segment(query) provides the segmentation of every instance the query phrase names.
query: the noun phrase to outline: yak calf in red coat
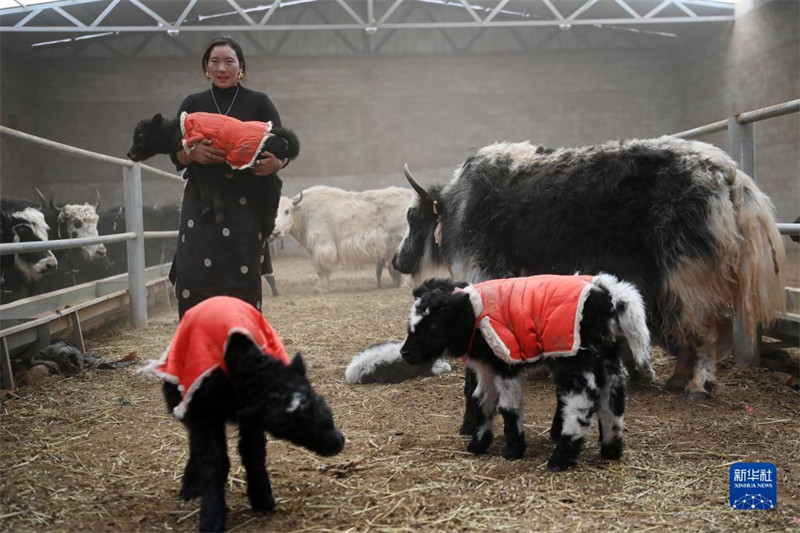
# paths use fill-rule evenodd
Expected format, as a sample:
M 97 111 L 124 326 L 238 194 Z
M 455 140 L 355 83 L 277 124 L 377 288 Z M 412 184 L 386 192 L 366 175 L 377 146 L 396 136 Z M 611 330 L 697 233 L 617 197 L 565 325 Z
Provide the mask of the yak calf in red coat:
M 478 375 L 474 395 L 478 403 L 477 424 L 467 451 L 477 454 L 485 453 L 493 439 L 492 420 L 498 408 L 504 420 L 505 448 L 503 455 L 508 459 L 522 458 L 525 448 L 522 415 L 525 365 L 544 359 L 550 367 L 554 378 L 558 403 L 550 433 L 557 446 L 548 462 L 548 471 L 560 471 L 575 465 L 595 414 L 599 421 L 601 454 L 610 460 L 621 457 L 627 382 L 621 365 L 620 351 L 629 349 L 640 372 L 649 376 L 654 375 L 649 360 L 650 343 L 642 298 L 634 287 L 606 273 L 594 277 L 550 275 L 493 280 L 473 285 L 438 279 L 429 280 L 413 291 L 417 299 L 411 310 L 407 337 L 401 349 L 402 358 L 413 364 L 428 362 L 443 355 L 466 356 L 468 367 Z
M 218 296 L 201 302 L 186 312 L 163 359 L 152 363 L 143 370 L 164 379 L 164 393 L 169 410 L 185 424 L 189 431 L 189 457 L 182 480 L 181 497 L 186 500 L 201 496 L 200 531 L 224 531 L 227 512 L 224 493 L 230 463 L 227 453 L 225 425 L 229 421 L 239 424 L 239 451 L 246 474 L 248 498 L 254 511 L 271 513 L 276 507 L 266 466 L 266 433 L 304 447 L 323 456 L 337 455 L 344 447 L 344 437 L 334 425 L 332 414 L 324 399 L 316 393 L 308 381 L 302 356 L 298 354 L 290 361 L 278 336 L 258 310 L 243 301 L 228 296 Z

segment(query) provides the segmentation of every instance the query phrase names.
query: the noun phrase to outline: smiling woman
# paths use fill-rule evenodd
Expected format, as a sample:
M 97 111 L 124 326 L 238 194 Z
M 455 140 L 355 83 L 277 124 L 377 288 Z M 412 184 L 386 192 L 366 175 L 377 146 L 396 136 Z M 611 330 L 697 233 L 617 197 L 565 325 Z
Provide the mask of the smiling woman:
M 186 169 L 184 176 L 187 181 L 182 202 L 178 248 L 174 264 L 175 290 L 179 303 L 179 315 L 203 300 L 218 295 L 227 295 L 239 298 L 261 309 L 261 273 L 272 275 L 271 262 L 263 244 L 272 231 L 281 190 L 281 181 L 275 173 L 287 163 L 267 151 L 262 152 L 253 167 L 234 171 L 226 164 L 224 151 L 212 146 L 209 138 L 189 146 L 176 146 L 171 156 L 178 170 Z M 217 37 L 208 45 L 201 59 L 202 73 L 212 83 L 209 89 L 187 96 L 177 114 L 203 112 L 229 116 L 244 121 L 271 122 L 276 127 L 281 125 L 279 113 L 267 95 L 247 88 L 242 83 L 246 75 L 246 63 L 240 44 L 228 37 Z

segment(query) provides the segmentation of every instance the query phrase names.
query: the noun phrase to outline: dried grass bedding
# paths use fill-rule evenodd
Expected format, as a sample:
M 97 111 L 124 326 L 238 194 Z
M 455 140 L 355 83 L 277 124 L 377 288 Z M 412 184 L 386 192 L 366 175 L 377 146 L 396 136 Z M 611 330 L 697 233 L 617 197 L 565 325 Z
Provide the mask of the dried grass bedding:
M 523 460 L 510 462 L 501 458 L 502 431 L 486 456 L 475 457 L 465 452 L 467 438 L 457 435 L 462 409 L 462 363 L 453 360 L 453 373 L 391 385 L 345 385 L 343 370 L 354 355 L 371 343 L 402 338 L 412 298 L 409 288 L 375 290 L 373 270 L 334 273 L 331 294 L 313 295 L 316 278 L 305 258 L 280 256 L 274 262 L 281 297 L 265 296 L 265 312 L 290 352 L 303 350 L 315 388 L 326 397 L 348 441 L 341 455 L 324 459 L 282 441 L 269 441 L 268 460 L 278 507 L 276 514 L 264 516 L 251 513 L 245 493 L 244 474 L 234 452 L 227 495 L 230 531 L 561 531 L 565 530 L 642 531 L 780 531 L 800 527 L 800 399 L 782 374 L 723 363 L 720 370 L 721 389 L 713 402 L 692 403 L 656 387 L 632 390 L 626 421 L 626 452 L 618 463 L 601 459 L 594 428 L 578 469 L 555 475 L 544 472 L 551 446 L 547 433 L 556 401 L 550 381 L 529 381 L 525 393 L 528 448 Z M 184 428 L 166 413 L 158 381 L 129 369 L 95 371 L 70 378 L 52 376 L 0 402 L 0 531 L 196 531 L 199 501 L 181 502 L 177 495 L 187 450 Z M 118 325 L 87 339 L 87 348 L 112 361 L 136 350 L 142 360 L 158 357 L 175 331 L 177 311 L 162 309 L 142 331 Z M 734 511 L 728 507 L 728 469 L 737 461 L 769 461 L 777 465 L 779 504 L 772 511 Z M 657 349 L 653 354 L 658 384 L 669 377 L 674 361 Z M 236 451 L 236 431 L 229 431 L 230 452 Z

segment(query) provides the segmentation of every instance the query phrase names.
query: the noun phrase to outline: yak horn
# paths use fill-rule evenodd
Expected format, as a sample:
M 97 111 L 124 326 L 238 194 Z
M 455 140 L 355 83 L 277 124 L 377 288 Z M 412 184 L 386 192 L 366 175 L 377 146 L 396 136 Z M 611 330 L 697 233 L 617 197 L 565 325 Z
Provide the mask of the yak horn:
M 49 206 L 50 204 L 51 209 L 58 211 L 62 211 L 64 207 L 65 206 L 60 206 L 60 207 L 55 204 L 52 197 L 51 197 L 49 201 Z
M 41 205 L 42 209 L 43 208 L 48 204 L 48 201 L 44 194 L 36 187 L 34 187 L 42 202 Z
M 301 191 L 298 197 L 292 199 L 292 203 L 295 207 L 296 206 L 302 201 L 303 195 L 303 191 Z
M 422 198 L 427 200 L 431 200 L 431 197 L 428 191 L 417 182 L 411 173 L 407 163 L 404 166 L 404 172 L 407 179 L 413 188 Z
M 97 198 L 97 202 L 94 207 L 95 207 L 96 212 L 98 210 L 101 204 L 101 198 L 99 190 L 96 190 Z

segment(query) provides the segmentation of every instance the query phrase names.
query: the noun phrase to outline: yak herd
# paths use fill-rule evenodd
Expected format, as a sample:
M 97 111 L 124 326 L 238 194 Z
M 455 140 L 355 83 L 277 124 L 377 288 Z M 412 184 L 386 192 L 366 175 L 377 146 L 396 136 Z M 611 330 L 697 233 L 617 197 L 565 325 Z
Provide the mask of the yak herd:
M 668 137 L 612 142 L 577 148 L 553 148 L 531 144 L 502 142 L 480 148 L 457 167 L 449 182 L 424 187 L 405 167 L 410 187 L 355 192 L 315 185 L 292 198 L 281 198 L 274 237 L 293 236 L 307 251 L 319 278 L 316 293 L 328 292 L 330 275 L 338 266 L 374 265 L 379 289 L 384 268 L 398 286 L 401 274 L 411 275 L 417 285 L 404 340 L 361 354 L 358 364 L 370 369 L 369 357 L 415 364 L 431 365 L 446 355 L 464 358 L 467 368 L 463 433 L 473 436 L 467 450 L 484 454 L 492 439 L 491 421 L 499 409 L 505 423 L 506 458 L 520 458 L 525 448 L 521 412 L 524 369 L 544 363 L 553 375 L 558 401 L 550 433 L 556 447 L 547 468 L 560 471 L 575 464 L 594 415 L 599 420 L 602 456 L 613 460 L 621 456 L 627 379 L 652 380 L 649 353 L 651 340 L 676 357 L 676 365 L 666 387 L 684 391 L 689 398 L 711 397 L 717 384 L 715 364 L 732 350 L 732 318 L 737 315 L 751 337 L 783 311 L 786 255 L 771 201 L 723 150 L 706 143 Z M 182 497 L 202 496 L 201 529 L 216 530 L 225 528 L 223 485 L 229 463 L 224 451 L 224 420 L 232 418 L 240 422 L 240 448 L 247 470 L 249 499 L 256 511 L 275 508 L 264 464 L 264 431 L 327 455 L 337 453 L 345 442 L 333 425 L 329 408 L 307 383 L 302 358 L 290 362 L 281 345 L 259 342 L 265 325 L 242 311 L 205 310 L 209 316 L 232 316 L 219 337 L 209 341 L 216 358 L 192 384 L 178 378 L 184 357 L 192 356 L 191 341 L 172 350 L 155 373 L 166 381 L 167 403 L 190 429 L 190 454 L 183 480 Z M 118 208 L 99 213 L 95 204 L 59 206 L 40 195 L 40 202 L 2 202 L 2 243 L 92 236 L 124 231 L 124 213 Z M 61 276 L 76 284 L 97 265 L 110 273 L 126 270 L 110 246 L 94 245 L 78 250 L 2 255 L 4 301 L 32 293 Z M 145 213 L 146 229 L 177 229 L 177 208 L 169 207 Z M 171 261 L 173 248 L 147 249 L 147 261 Z M 420 279 L 429 267 L 449 271 L 451 279 Z M 287 371 L 286 383 L 275 383 L 275 365 Z M 218 409 L 220 397 L 229 398 L 227 411 Z M 214 298 L 208 305 L 232 305 Z M 324 435 L 307 444 L 305 436 Z M 287 426 L 299 434 L 283 435 Z

